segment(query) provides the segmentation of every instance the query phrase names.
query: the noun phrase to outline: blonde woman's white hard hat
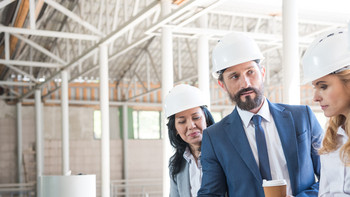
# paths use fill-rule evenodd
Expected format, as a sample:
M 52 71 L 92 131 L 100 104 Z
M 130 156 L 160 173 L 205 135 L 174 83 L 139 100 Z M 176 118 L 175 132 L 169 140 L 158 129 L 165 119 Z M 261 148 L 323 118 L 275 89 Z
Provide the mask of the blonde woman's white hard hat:
M 264 57 L 263 56 L 257 44 L 253 39 L 246 35 L 242 33 L 238 32 L 234 32 L 226 35 L 220 40 L 219 40 L 212 53 L 212 62 L 213 66 L 212 73 L 213 77 L 217 79 L 219 75 L 218 72 L 229 67 L 233 66 L 250 61 L 257 60 L 261 62 Z
M 208 106 L 208 100 L 204 94 L 199 88 L 185 84 L 181 84 L 172 88 L 165 98 L 164 105 L 165 113 L 167 118 L 175 114 L 195 107 L 204 106 L 204 105 Z
M 315 80 L 334 72 L 338 71 L 343 68 L 350 65 L 349 35 L 348 30 L 343 28 L 339 28 L 322 34 L 317 38 L 316 38 L 308 48 L 305 53 L 302 59 L 301 63 L 303 67 L 303 78 L 302 83 L 304 84 Z

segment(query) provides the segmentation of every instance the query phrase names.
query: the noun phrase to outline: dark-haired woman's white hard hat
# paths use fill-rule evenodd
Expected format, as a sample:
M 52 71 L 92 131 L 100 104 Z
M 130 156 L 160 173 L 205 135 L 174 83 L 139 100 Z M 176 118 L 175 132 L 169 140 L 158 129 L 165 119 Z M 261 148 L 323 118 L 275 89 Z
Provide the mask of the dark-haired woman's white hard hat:
M 208 106 L 208 101 L 209 101 L 204 94 L 199 88 L 185 84 L 181 84 L 172 88 L 168 94 L 166 95 L 164 103 L 165 114 L 167 118 L 175 114 L 195 107 L 204 106 Z

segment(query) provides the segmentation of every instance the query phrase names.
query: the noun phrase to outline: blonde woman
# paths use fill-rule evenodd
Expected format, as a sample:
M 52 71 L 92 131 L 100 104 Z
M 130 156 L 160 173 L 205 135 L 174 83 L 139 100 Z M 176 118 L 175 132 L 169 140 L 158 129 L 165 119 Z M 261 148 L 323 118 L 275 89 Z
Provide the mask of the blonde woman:
M 325 197 L 342 196 L 340 197 L 350 196 L 350 141 L 349 139 L 350 129 L 350 61 L 349 32 L 344 29 L 337 29 L 322 35 L 316 39 L 306 51 L 302 61 L 304 72 L 304 82 L 311 82 L 315 90 L 313 100 L 319 103 L 326 117 L 329 117 L 328 126 L 325 133 L 321 148 L 318 150 L 321 157 L 321 173 L 319 189 L 319 197 Z

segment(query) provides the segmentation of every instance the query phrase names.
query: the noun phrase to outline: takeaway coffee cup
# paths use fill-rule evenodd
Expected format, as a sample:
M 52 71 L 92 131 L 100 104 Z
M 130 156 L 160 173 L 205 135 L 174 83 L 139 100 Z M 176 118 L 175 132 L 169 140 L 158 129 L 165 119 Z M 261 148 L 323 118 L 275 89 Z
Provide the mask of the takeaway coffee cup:
M 268 180 L 263 180 L 263 185 L 262 185 L 264 189 L 265 197 L 286 197 L 286 188 L 287 184 L 286 180 L 282 179 L 280 180 L 274 180 L 266 181 Z

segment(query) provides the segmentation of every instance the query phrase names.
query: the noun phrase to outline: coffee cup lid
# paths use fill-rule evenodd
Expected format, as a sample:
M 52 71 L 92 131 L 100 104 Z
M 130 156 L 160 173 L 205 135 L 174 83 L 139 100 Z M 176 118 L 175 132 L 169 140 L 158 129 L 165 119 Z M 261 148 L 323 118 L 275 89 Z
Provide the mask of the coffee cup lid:
M 269 181 L 264 179 L 263 181 L 263 185 L 261 186 L 266 187 L 277 186 L 286 185 L 287 183 L 285 179 L 273 180 L 269 180 Z

